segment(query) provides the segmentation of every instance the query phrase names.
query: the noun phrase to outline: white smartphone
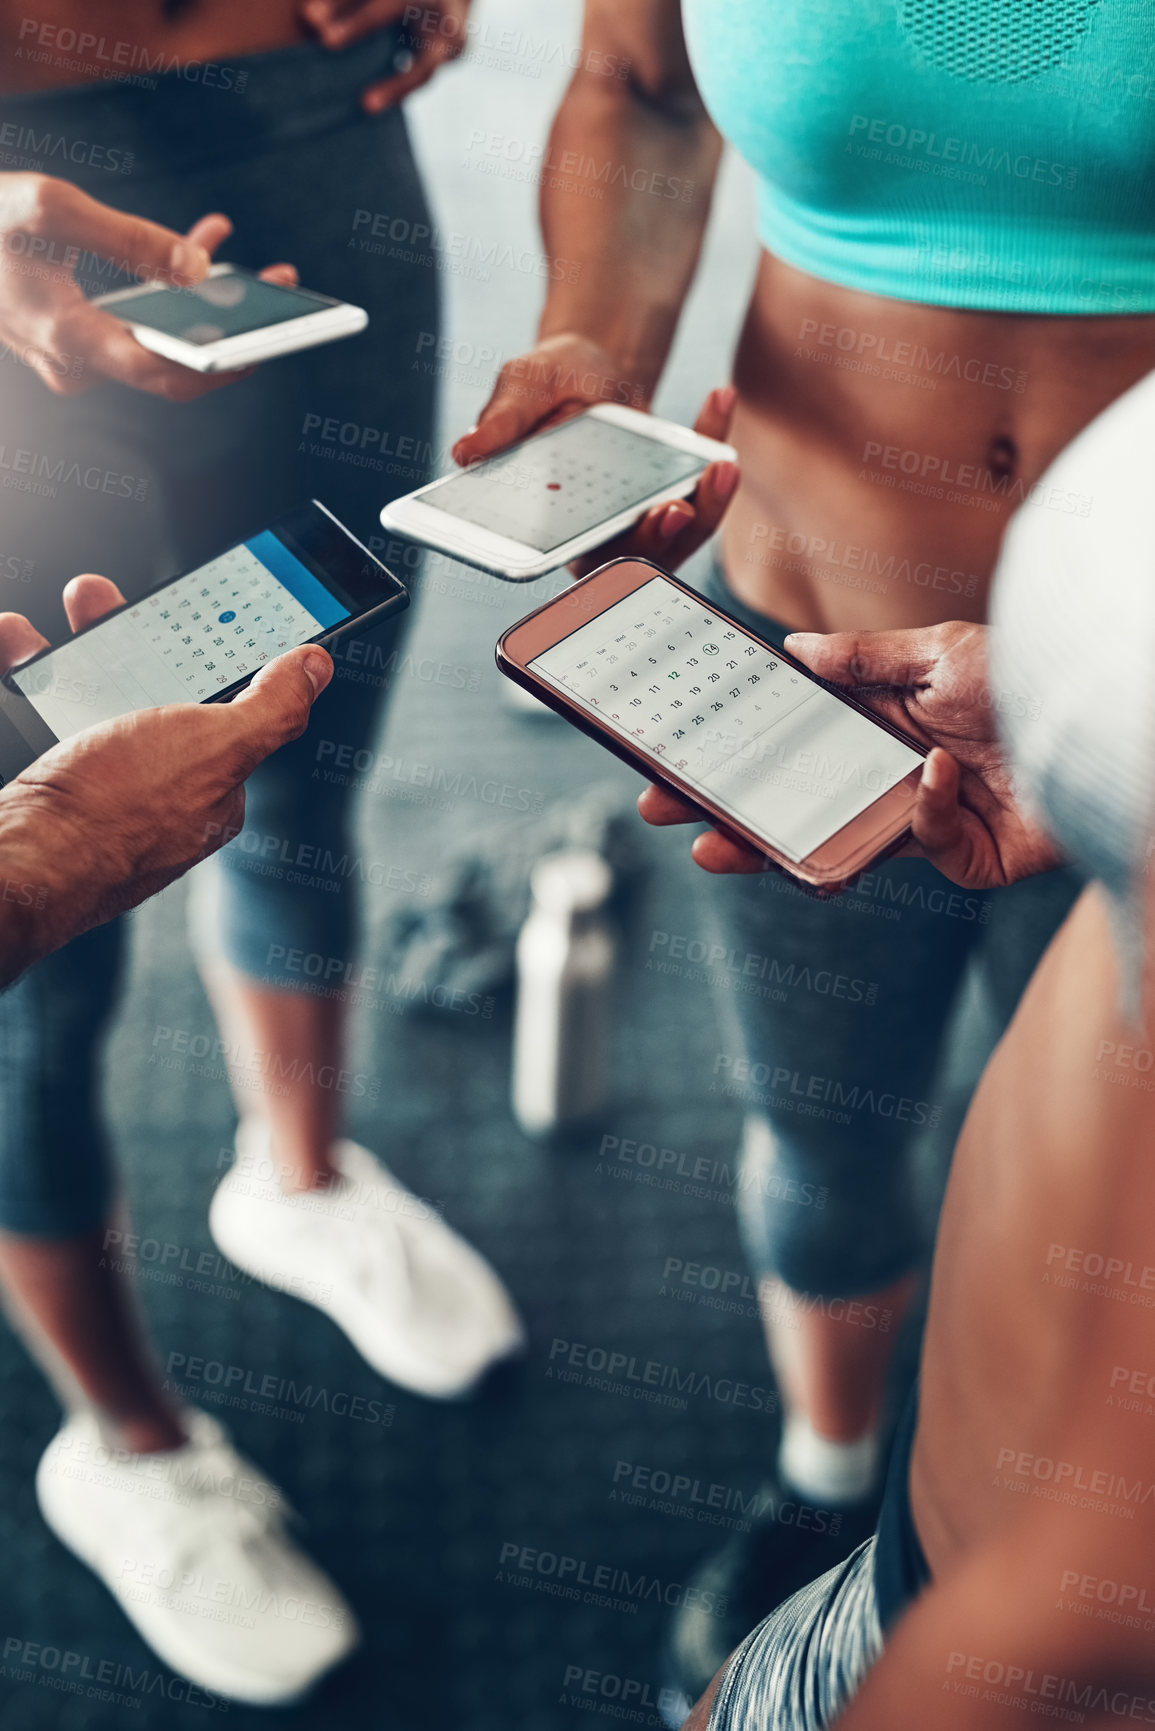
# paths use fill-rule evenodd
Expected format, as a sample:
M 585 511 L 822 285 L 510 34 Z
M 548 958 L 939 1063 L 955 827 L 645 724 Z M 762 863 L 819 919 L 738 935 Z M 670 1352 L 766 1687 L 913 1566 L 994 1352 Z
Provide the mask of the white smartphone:
M 657 502 L 688 496 L 711 463 L 736 458 L 733 448 L 661 419 L 619 405 L 598 405 L 495 456 L 426 486 L 385 506 L 380 515 L 384 527 L 511 581 L 525 581 L 560 567 L 627 529 Z
M 257 275 L 228 264 L 217 264 L 203 281 L 190 289 L 152 283 L 121 290 L 97 298 L 93 303 L 127 323 L 140 343 L 152 351 L 201 373 L 237 371 L 260 361 L 355 334 L 368 326 L 368 314 L 361 308 L 302 289 L 262 281 Z

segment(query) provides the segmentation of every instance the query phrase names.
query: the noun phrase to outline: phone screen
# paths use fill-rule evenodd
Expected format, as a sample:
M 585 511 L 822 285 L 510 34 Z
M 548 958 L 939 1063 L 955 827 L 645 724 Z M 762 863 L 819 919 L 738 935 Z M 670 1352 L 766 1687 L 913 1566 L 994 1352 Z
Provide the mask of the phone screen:
M 295 319 L 329 308 L 334 302 L 303 290 L 264 282 L 246 275 L 232 272 L 208 277 L 191 289 L 162 288 L 109 305 L 106 310 L 125 321 L 154 329 L 198 347 Z
M 10 674 L 10 679 L 59 741 L 104 720 L 169 703 L 198 702 L 254 673 L 270 659 L 350 617 L 350 611 L 274 532 L 266 530 Z
M 702 472 L 708 465 L 701 455 L 686 452 L 598 418 L 582 414 L 508 452 L 441 481 L 421 493 L 420 500 L 456 518 L 546 554 L 670 486 Z
M 528 666 L 610 729 L 653 754 L 720 811 L 735 818 L 795 863 L 802 861 L 924 761 L 920 754 L 843 702 L 700 599 L 688 595 L 662 577 L 655 577 L 534 659 Z

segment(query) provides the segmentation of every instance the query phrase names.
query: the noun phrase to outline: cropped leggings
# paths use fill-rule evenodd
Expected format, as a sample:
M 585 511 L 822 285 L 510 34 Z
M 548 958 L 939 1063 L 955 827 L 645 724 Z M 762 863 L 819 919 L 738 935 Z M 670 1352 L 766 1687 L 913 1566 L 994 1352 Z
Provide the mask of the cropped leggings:
M 773 1136 L 747 1136 L 738 1182 L 738 1216 L 751 1266 L 758 1275 L 775 1275 L 800 1294 L 846 1299 L 877 1290 L 916 1268 L 925 1253 L 926 1232 L 913 1169 L 917 1137 L 937 1123 L 942 1103 L 931 1097 L 953 1006 L 967 963 L 976 956 L 986 972 L 997 1016 L 1005 1027 L 1041 954 L 1080 891 L 1078 874 L 1062 869 L 1004 890 L 961 891 L 923 860 L 894 860 L 872 869 L 841 897 L 818 900 L 777 874 L 712 878 L 703 887 L 710 974 L 719 991 L 724 1048 L 713 1059 L 712 1089 L 768 1120 Z M 738 601 L 715 568 L 705 591 L 750 629 L 780 647 L 787 628 Z
M 77 398 L 56 398 L 8 355 L 0 404 L 3 606 L 24 611 L 54 640 L 65 632 L 60 589 L 77 572 L 98 570 L 114 578 L 130 599 L 155 582 L 201 563 L 308 497 L 320 498 L 368 545 L 382 545 L 377 515 L 385 501 L 423 483 L 432 468 L 434 381 L 419 361 L 438 331 L 437 262 L 417 240 L 432 228 L 401 113 L 370 119 L 360 110 L 359 92 L 389 65 L 390 34 L 381 32 L 341 56 L 307 45 L 237 60 L 227 84 L 190 83 L 179 72 L 125 85 L 100 84 L 3 100 L 4 116 L 28 137 L 100 140 L 99 166 L 71 172 L 92 196 L 181 230 L 208 211 L 225 210 L 235 227 L 222 255 L 254 269 L 288 257 L 298 266 L 302 283 L 368 309 L 369 329 L 353 339 L 272 362 L 192 404 L 175 405 L 107 384 Z M 248 782 L 246 830 L 218 859 L 217 946 L 237 968 L 276 987 L 300 979 L 283 971 L 289 952 L 343 959 L 355 937 L 353 875 L 326 869 L 350 850 L 352 778 L 313 770 L 352 759 L 371 742 L 396 665 L 405 615 L 357 645 L 317 704 L 307 734 L 271 758 Z M 91 1229 L 107 1217 L 113 1194 L 111 1161 L 99 1107 L 99 1068 L 122 963 L 123 923 L 95 930 L 36 967 L 0 999 L 0 1230 L 59 1238 Z M 364 244 L 367 211 L 399 242 Z M 89 289 L 116 287 L 93 259 L 94 278 Z

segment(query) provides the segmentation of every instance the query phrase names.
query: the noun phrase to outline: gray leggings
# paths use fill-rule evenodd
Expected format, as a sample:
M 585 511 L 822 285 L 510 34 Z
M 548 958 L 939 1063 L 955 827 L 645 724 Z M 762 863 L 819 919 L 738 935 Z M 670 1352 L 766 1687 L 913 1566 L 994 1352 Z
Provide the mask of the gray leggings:
M 190 83 L 179 72 L 124 86 L 104 83 L 3 99 L 4 118 L 29 138 L 100 141 L 99 167 L 68 169 L 94 197 L 181 230 L 207 211 L 224 210 L 235 225 L 223 255 L 248 267 L 291 258 L 306 285 L 368 308 L 371 326 L 357 338 L 268 363 L 250 378 L 183 406 L 106 384 L 76 398 L 58 398 L 8 356 L 0 404 L 0 446 L 33 454 L 4 473 L 3 606 L 25 610 L 51 638 L 64 632 L 59 593 L 67 577 L 95 569 L 114 577 L 129 596 L 209 557 L 313 495 L 331 508 L 370 546 L 382 544 L 377 512 L 386 501 L 423 483 L 431 466 L 435 380 L 419 358 L 435 344 L 438 322 L 437 263 L 428 244 L 431 223 L 401 113 L 371 119 L 359 108 L 360 91 L 390 65 L 390 36 L 381 32 L 339 56 L 309 45 L 237 60 L 228 84 Z M 356 938 L 355 878 L 316 862 L 351 855 L 352 783 L 313 775 L 319 740 L 358 751 L 370 740 L 395 670 L 404 616 L 341 660 L 304 736 L 273 757 L 248 782 L 246 832 L 222 855 L 219 944 L 235 967 L 274 986 L 291 984 L 276 961 L 291 951 L 344 960 Z M 107 1217 L 114 1182 L 99 1104 L 99 1066 L 122 961 L 123 925 L 100 927 L 32 971 L 0 1000 L 0 1229 L 59 1238 L 93 1228 Z M 21 471 L 61 477 L 44 488 L 11 486 Z M 390 239 L 364 243 L 378 217 Z
M 936 1123 L 941 1103 L 930 1097 L 958 987 L 972 955 L 980 957 L 1000 1022 L 1005 1027 L 1038 960 L 1083 886 L 1077 873 L 1063 869 L 1003 890 L 975 893 L 959 890 L 923 860 L 885 861 L 839 898 L 814 899 L 779 874 L 712 878 L 704 889 L 711 976 L 720 989 L 724 1048 L 713 1057 L 712 1090 L 769 1119 L 774 1141 L 749 1139 L 737 1197 L 747 1254 L 757 1275 L 774 1274 L 800 1294 L 847 1299 L 879 1289 L 914 1269 L 925 1252 L 923 1214 L 916 1191 L 913 1157 L 918 1134 Z M 738 602 L 715 569 L 703 591 L 749 628 L 780 647 L 786 628 Z
M 730 1660 L 712 1710 L 708 1731 L 825 1731 L 851 1698 L 882 1650 L 883 1638 L 874 1585 L 875 1537 L 869 1538 L 844 1561 L 787 1599 L 748 1636 Z

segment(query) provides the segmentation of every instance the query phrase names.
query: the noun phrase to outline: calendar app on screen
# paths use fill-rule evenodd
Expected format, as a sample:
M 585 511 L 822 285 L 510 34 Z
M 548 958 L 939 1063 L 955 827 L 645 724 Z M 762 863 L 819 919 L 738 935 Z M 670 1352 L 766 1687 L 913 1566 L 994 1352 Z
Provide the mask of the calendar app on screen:
M 423 502 L 472 525 L 546 554 L 658 493 L 704 470 L 703 458 L 603 420 L 582 415 L 480 466 L 437 483 L 420 494 Z
M 11 676 L 59 740 L 102 721 L 163 704 L 201 701 L 251 675 L 271 659 L 349 617 L 349 611 L 274 533 L 266 531 L 127 608 Z
M 844 703 L 702 601 L 657 576 L 527 664 L 607 727 L 669 766 L 720 810 L 740 821 L 794 862 L 800 863 L 924 761 L 918 753 Z

